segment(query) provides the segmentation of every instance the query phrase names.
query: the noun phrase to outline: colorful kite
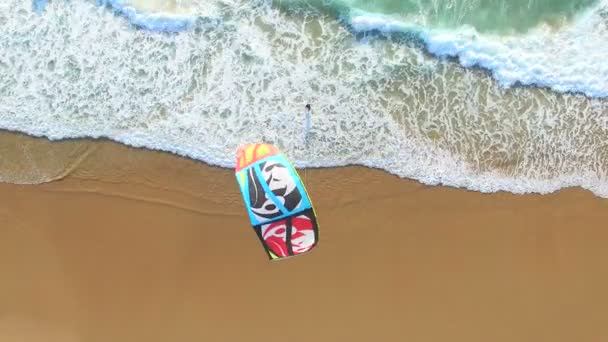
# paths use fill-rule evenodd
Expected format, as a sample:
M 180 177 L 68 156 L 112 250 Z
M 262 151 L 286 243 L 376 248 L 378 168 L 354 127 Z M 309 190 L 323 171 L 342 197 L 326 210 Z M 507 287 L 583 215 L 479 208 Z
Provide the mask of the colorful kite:
M 271 145 L 259 143 L 245 146 L 238 149 L 235 173 L 249 216 L 251 224 L 263 245 L 270 259 L 275 260 L 297 255 L 310 251 L 318 243 L 318 227 L 313 207 L 299 176 L 291 164 L 277 148 Z

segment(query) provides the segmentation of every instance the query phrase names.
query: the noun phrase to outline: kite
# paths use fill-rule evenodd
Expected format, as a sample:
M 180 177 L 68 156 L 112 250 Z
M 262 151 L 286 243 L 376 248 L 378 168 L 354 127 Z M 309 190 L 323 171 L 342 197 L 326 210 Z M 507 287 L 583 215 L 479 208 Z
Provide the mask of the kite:
M 269 144 L 257 143 L 240 147 L 237 151 L 237 157 L 235 173 L 251 223 L 270 260 L 278 260 L 305 253 L 314 248 L 318 241 L 318 226 L 314 209 L 302 181 L 293 166 L 277 148 Z

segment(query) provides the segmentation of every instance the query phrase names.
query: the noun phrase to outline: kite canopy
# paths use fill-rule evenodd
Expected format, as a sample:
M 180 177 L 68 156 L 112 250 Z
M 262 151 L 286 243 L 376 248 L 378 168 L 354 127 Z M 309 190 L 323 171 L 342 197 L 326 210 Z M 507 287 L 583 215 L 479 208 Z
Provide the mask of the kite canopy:
M 269 144 L 257 143 L 244 146 L 238 149 L 235 173 L 249 216 L 251 224 L 263 245 L 271 261 L 301 254 L 311 250 L 318 243 L 318 227 L 313 207 L 299 176 L 291 164 L 277 148 Z

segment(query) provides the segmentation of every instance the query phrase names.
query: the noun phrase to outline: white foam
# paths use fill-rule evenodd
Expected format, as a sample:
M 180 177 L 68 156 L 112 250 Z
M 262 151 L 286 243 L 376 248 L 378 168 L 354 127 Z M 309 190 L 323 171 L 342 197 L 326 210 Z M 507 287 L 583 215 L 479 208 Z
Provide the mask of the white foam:
M 129 21 L 134 25 L 138 27 L 154 31 L 171 32 L 177 32 L 190 29 L 194 26 L 197 17 L 193 15 L 182 15 L 170 13 L 147 13 L 138 11 L 134 6 L 130 6 L 128 1 L 124 0 L 97 0 L 98 4 L 111 6 L 114 10 L 128 18 Z
M 224 9 L 231 20 L 174 35 L 162 35 L 131 29 L 125 20 L 86 1 L 52 2 L 42 15 L 35 14 L 20 0 L 13 0 L 0 10 L 0 127 L 55 139 L 82 137 L 106 137 L 129 145 L 169 151 L 224 167 L 234 167 L 235 149 L 246 142 L 269 141 L 285 151 L 298 167 L 324 167 L 357 164 L 378 168 L 431 185 L 444 184 L 485 192 L 499 191 L 548 193 L 566 186 L 582 186 L 608 198 L 607 159 L 603 143 L 608 135 L 607 105 L 604 101 L 569 95 L 560 96 L 544 90 L 524 89 L 505 90 L 494 86 L 491 79 L 423 56 L 418 49 L 382 41 L 360 44 L 332 18 L 296 20 L 263 3 L 238 2 Z M 314 107 L 308 149 L 302 146 L 305 103 Z M 509 162 L 515 166 L 503 173 L 488 167 L 487 162 L 495 160 Z
M 192 29 L 201 14 L 190 6 L 182 6 L 178 5 L 170 11 L 162 11 L 162 5 L 167 1 L 115 0 L 95 0 L 98 6 L 107 7 L 111 8 L 117 13 L 127 18 L 136 27 L 152 31 L 163 32 L 177 32 Z M 36 12 L 41 13 L 48 4 L 48 0 L 33 0 L 33 7 Z M 206 12 L 210 12 L 208 8 Z
M 429 52 L 442 57 L 457 57 L 462 65 L 466 67 L 478 66 L 489 70 L 502 86 L 508 87 L 517 83 L 551 88 L 555 91 L 580 93 L 594 97 L 608 97 L 608 65 L 605 61 L 608 54 L 608 44 L 606 40 L 608 29 L 606 22 L 600 14 L 602 9 L 608 7 L 608 1 L 601 1 L 597 6 L 580 15 L 571 23 L 556 31 L 544 25 L 533 30 L 524 35 L 502 36 L 478 33 L 474 28 L 466 27 L 453 31 L 426 28 L 386 16 L 355 11 L 349 22 L 356 31 L 410 32 L 415 34 L 426 43 Z

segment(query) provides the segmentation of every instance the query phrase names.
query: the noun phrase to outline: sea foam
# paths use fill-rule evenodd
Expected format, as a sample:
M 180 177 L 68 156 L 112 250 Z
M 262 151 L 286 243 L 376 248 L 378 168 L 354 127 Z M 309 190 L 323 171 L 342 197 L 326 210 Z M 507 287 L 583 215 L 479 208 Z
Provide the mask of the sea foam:
M 462 27 L 456 30 L 435 29 L 412 24 L 405 21 L 382 15 L 354 10 L 346 22 L 356 31 L 380 31 L 389 33 L 404 32 L 412 34 L 424 42 L 429 52 L 440 57 L 456 57 L 464 67 L 479 67 L 489 70 L 501 86 L 508 87 L 517 84 L 530 85 L 550 88 L 554 91 L 580 93 L 593 97 L 608 97 L 608 65 L 605 61 L 608 54 L 608 44 L 606 40 L 608 28 L 602 14 L 603 10 L 608 7 L 608 1 L 602 1 L 592 8 L 577 16 L 574 21 L 556 29 L 544 24 L 524 34 L 502 35 L 479 33 L 472 27 Z
M 127 0 L 95 0 L 97 5 L 101 7 L 106 7 L 113 10 L 115 13 L 125 17 L 133 25 L 138 28 L 158 32 L 178 32 L 191 29 L 195 26 L 198 16 L 194 14 L 188 15 L 183 14 L 146 12 L 139 10 L 131 3 Z M 48 0 L 33 0 L 33 8 L 38 13 L 42 13 L 48 4 Z
M 603 62 L 608 54 L 608 44 L 605 39 L 608 34 L 608 27 L 602 14 L 608 6 L 608 0 L 603 0 L 595 6 L 580 14 L 570 23 L 556 30 L 544 24 L 526 34 L 508 35 L 479 34 L 473 27 L 464 26 L 457 30 L 435 29 L 418 25 L 389 16 L 365 12 L 352 7 L 345 21 L 352 29 L 359 32 L 378 31 L 389 33 L 404 33 L 413 34 L 424 42 L 429 52 L 439 57 L 456 57 L 464 67 L 479 67 L 489 70 L 501 86 L 508 87 L 518 84 L 546 87 L 559 92 L 581 93 L 591 97 L 608 97 L 608 63 Z M 180 15 L 169 13 L 152 13 L 139 10 L 127 0 L 95 0 L 97 5 L 111 8 L 114 12 L 124 16 L 136 27 L 152 31 L 165 32 L 178 32 L 192 29 L 195 25 L 199 15 Z M 46 5 L 49 0 L 33 0 L 35 9 L 40 12 Z
M 326 167 L 356 164 L 379 168 L 432 185 L 444 184 L 485 192 L 548 193 L 566 186 L 581 186 L 608 198 L 606 138 L 608 134 L 607 106 L 604 100 L 531 88 L 500 89 L 491 78 L 424 55 L 416 46 L 388 41 L 359 42 L 333 18 L 292 17 L 264 2 L 243 2 L 223 9 L 226 20 L 171 35 L 153 34 L 143 30 L 133 30 L 125 19 L 86 1 L 53 2 L 39 15 L 21 1 L 13 0 L 0 7 L 0 127 L 55 139 L 82 137 L 105 137 L 133 146 L 168 151 L 225 167 L 234 167 L 236 147 L 246 143 L 264 141 L 278 145 L 298 167 Z M 304 106 L 308 102 L 314 107 L 308 148 L 304 143 Z

